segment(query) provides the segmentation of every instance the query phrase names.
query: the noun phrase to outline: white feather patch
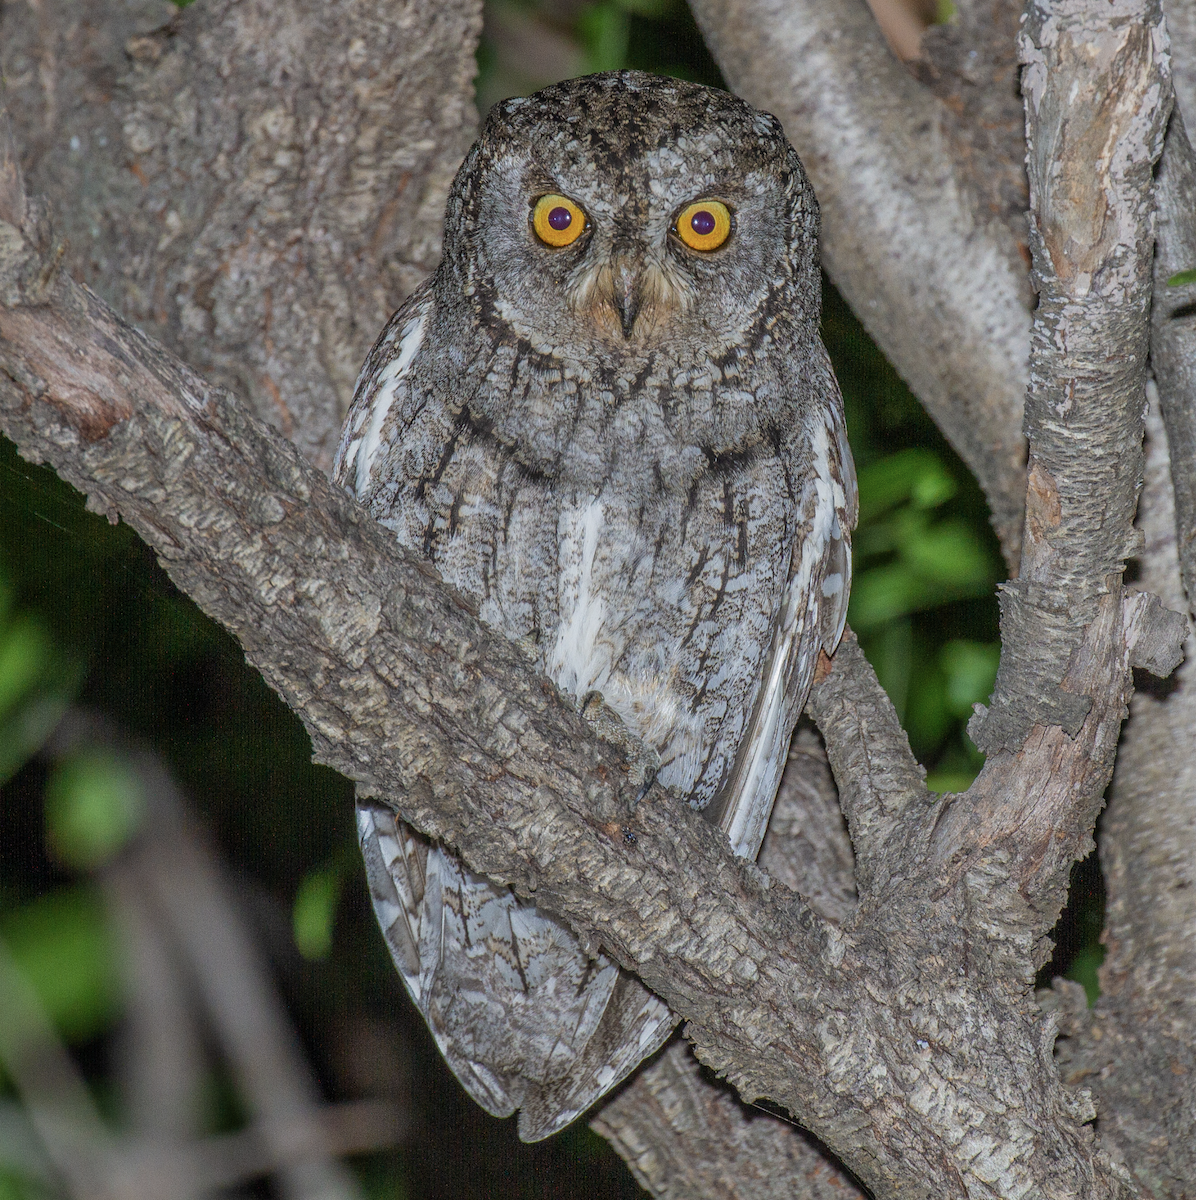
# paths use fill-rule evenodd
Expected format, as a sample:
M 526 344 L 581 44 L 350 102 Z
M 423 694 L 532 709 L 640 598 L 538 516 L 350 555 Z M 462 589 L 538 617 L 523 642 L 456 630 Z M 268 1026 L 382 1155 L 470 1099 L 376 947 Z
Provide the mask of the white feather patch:
M 581 698 L 592 689 L 602 690 L 609 674 L 610 649 L 601 639 L 607 606 L 595 587 L 594 567 L 604 516 L 603 504 L 596 499 L 585 504 L 564 509 L 560 519 L 560 596 L 572 598 L 568 612 L 562 605 L 557 635 L 547 666 L 547 673 L 561 689 Z
M 370 406 L 370 418 L 364 434 L 349 445 L 346 454 L 346 472 L 355 459 L 356 468 L 356 492 L 359 497 L 365 494 L 373 463 L 381 444 L 380 435 L 397 392 L 398 384 L 407 371 L 423 340 L 427 315 L 425 311 L 409 322 L 403 329 L 397 355 L 380 373 L 377 388 Z

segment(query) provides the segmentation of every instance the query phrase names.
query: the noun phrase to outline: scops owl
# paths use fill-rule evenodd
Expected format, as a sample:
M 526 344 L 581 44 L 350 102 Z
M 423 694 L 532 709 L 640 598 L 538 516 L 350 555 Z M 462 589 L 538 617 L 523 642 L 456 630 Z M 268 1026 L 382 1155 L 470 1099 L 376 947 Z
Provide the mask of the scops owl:
M 446 581 L 477 599 L 482 620 L 524 646 L 537 667 L 585 712 L 612 712 L 660 758 L 656 777 L 725 830 L 735 853 L 754 859 L 764 835 L 794 725 L 804 706 L 819 651 L 833 652 L 845 622 L 856 492 L 840 394 L 821 340 L 817 200 L 778 121 L 721 90 L 621 71 L 577 79 L 495 105 L 450 190 L 441 266 L 389 321 L 364 366 L 339 446 L 334 475 L 407 548 L 431 561 Z M 662 1044 L 676 1023 L 667 1006 L 603 955 L 588 956 L 566 926 L 467 869 L 449 849 L 425 841 L 380 801 L 361 800 L 358 825 L 375 909 L 398 970 L 452 1070 L 481 1106 L 499 1116 L 519 1109 L 523 1139 L 543 1139 L 575 1118 Z

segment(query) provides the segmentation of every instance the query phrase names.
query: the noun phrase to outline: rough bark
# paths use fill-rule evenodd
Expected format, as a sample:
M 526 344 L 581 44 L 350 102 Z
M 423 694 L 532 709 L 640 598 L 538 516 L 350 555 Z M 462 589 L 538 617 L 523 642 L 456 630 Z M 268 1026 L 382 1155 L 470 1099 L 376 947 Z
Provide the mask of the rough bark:
M 1168 30 L 1171 40 L 1174 86 L 1176 101 L 1181 113 L 1188 114 L 1188 121 L 1196 121 L 1196 41 L 1196 7 L 1186 0 L 1166 0 L 1164 6 Z
M 663 1200 L 782 1200 L 851 1200 L 864 1194 L 833 1157 L 809 1135 L 791 1123 L 759 1109 L 747 1109 L 731 1090 L 700 1068 L 691 1051 L 678 1041 L 640 1072 L 595 1117 L 590 1125 L 611 1142 L 644 1188 Z M 803 726 L 797 731 L 758 864 L 774 878 L 802 896 L 819 916 L 842 923 L 854 910 L 856 898 L 852 853 L 825 751 L 813 729 Z
M 1164 695 L 1138 694 L 1119 759 L 1110 806 L 1102 826 L 1101 855 L 1108 894 L 1106 924 L 1107 959 L 1100 971 L 1101 995 L 1091 1021 L 1076 1029 L 1070 1074 L 1089 1078 L 1098 1096 L 1101 1135 L 1121 1153 L 1147 1196 L 1180 1200 L 1196 1195 L 1196 1053 L 1191 1032 L 1196 1025 L 1196 1003 L 1191 984 L 1196 968 L 1196 768 L 1191 755 L 1192 730 L 1196 725 L 1196 639 L 1188 636 L 1187 660 Z M 1155 451 L 1143 498 L 1143 530 L 1146 536 L 1141 583 L 1182 607 L 1164 428 L 1157 418 L 1151 431 Z
M 1188 632 L 1187 660 L 1168 687 L 1136 696 L 1101 834 L 1101 859 L 1107 885 L 1106 960 L 1100 972 L 1102 994 L 1093 1013 L 1074 1006 L 1065 1026 L 1070 1036 L 1063 1053 L 1065 1078 L 1090 1080 L 1098 1097 L 1102 1137 L 1119 1150 L 1147 1196 L 1178 1200 L 1196 1195 L 1196 1057 L 1192 1036 L 1196 1013 L 1191 981 L 1196 973 L 1196 775 L 1191 756 L 1192 731 L 1196 724 L 1196 641 Z M 1177 271 L 1196 264 L 1196 171 L 1178 112 L 1170 123 L 1157 189 L 1159 215 L 1151 353 L 1159 394 L 1148 420 L 1148 460 L 1139 519 L 1143 539 L 1139 585 L 1156 593 L 1172 609 L 1189 610 L 1193 567 L 1193 471 L 1196 467 L 1196 440 L 1192 425 L 1195 402 L 1192 288 L 1168 289 L 1166 280 Z
M 813 1138 L 787 1121 L 762 1110 L 746 1110 L 730 1088 L 720 1086 L 702 1070 L 688 1047 L 676 1041 L 598 1114 L 591 1126 L 610 1141 L 643 1187 L 661 1200 L 699 1200 L 704 1197 L 746 1200 L 863 1200 L 866 1195 Z
M 954 119 L 945 125 L 957 171 L 964 172 L 978 201 L 980 215 L 1002 222 L 1027 267 L 1029 263 L 1027 222 L 1028 190 L 1025 169 L 1025 120 L 1019 85 L 1020 68 L 1017 52 L 1017 34 L 1024 6 L 1019 0 L 961 0 L 952 21 L 931 26 L 922 38 L 920 57 L 908 65 L 916 76 L 948 110 Z
M 891 54 L 864 0 L 694 0 L 693 10 L 723 73 L 736 92 L 780 117 L 815 186 L 822 213 L 822 255 L 827 271 L 867 330 L 925 406 L 984 488 L 1010 569 L 1016 571 L 1025 485 L 1025 449 L 1021 428 L 1030 324 L 1026 263 L 1012 228 L 1020 154 L 1010 163 L 1007 113 L 986 132 L 967 131 L 951 108 L 915 79 Z M 996 93 L 1011 84 L 1012 64 L 1006 49 L 989 80 L 969 85 L 971 96 L 958 105 L 961 117 L 1008 107 Z
M 1116 4 L 1100 17 L 1077 3 L 1031 6 L 1022 42 L 1032 208 L 1031 237 L 1038 294 L 1026 415 L 1031 451 L 1021 576 L 1002 590 L 1002 659 L 992 703 L 971 721 L 972 738 L 990 756 L 972 792 L 979 799 L 1012 794 L 1020 802 L 995 808 L 956 806 L 938 832 L 947 841 L 1016 836 L 1036 846 L 1020 888 L 1044 934 L 1062 906 L 1070 864 L 1089 850 L 1091 830 L 1111 768 L 1129 685 L 1125 652 L 1100 629 L 1147 615 L 1142 603 L 1123 607 L 1119 578 L 1136 545 L 1132 524 L 1140 482 L 1152 240 L 1151 169 L 1159 154 L 1170 98 L 1159 10 Z M 1115 680 L 1120 673 L 1123 683 L 1098 695 L 1094 680 Z M 1082 760 L 1069 753 L 1085 744 Z M 1037 773 L 1050 762 L 1049 780 Z
M 1182 112 L 1175 113 L 1170 122 L 1156 189 L 1158 213 L 1158 237 L 1154 276 L 1151 351 L 1152 370 L 1158 386 L 1162 419 L 1165 426 L 1174 482 L 1173 514 L 1178 534 L 1179 569 L 1188 598 L 1196 597 L 1196 284 L 1170 288 L 1167 281 L 1178 273 L 1196 268 L 1196 158 L 1185 130 Z M 1176 606 L 1187 610 L 1191 601 Z
M 360 365 L 383 323 L 437 262 L 447 186 L 474 134 L 473 53 L 481 23 L 480 0 L 344 0 L 340 3 L 207 0 L 180 11 L 165 0 L 15 0 L 4 5 L 0 30 L 0 62 L 31 188 L 57 198 L 68 269 L 122 313 L 213 379 L 233 389 L 322 468 L 328 469 Z

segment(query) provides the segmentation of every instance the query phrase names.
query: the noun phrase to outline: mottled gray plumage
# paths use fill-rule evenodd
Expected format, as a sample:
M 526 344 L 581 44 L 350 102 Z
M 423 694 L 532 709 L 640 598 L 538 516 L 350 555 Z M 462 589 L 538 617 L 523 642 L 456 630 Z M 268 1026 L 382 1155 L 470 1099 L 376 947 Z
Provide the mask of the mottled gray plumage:
M 448 205 L 442 266 L 390 321 L 365 364 L 338 451 L 335 475 L 407 547 L 429 558 L 448 582 L 477 598 L 483 620 L 524 645 L 540 669 L 587 710 L 617 714 L 659 757 L 658 778 L 725 829 L 737 854 L 755 858 L 819 651 L 833 652 L 845 618 L 856 491 L 838 389 L 818 335 L 817 201 L 777 121 L 724 92 L 624 71 L 574 80 L 496 106 L 457 176 Z M 592 960 L 557 921 L 483 879 L 397 821 L 385 804 L 363 800 L 358 819 L 375 908 L 399 970 L 453 1070 L 480 1104 L 499 1115 L 521 1108 L 520 1135 L 531 1141 L 563 1127 L 661 1044 L 675 1024 L 666 1006 L 602 955 Z M 720 201 L 732 215 L 731 235 L 717 250 L 691 250 L 677 234 L 678 213 L 693 200 Z M 545 194 L 564 195 L 585 213 L 585 232 L 567 247 L 546 246 L 530 223 L 534 203 Z

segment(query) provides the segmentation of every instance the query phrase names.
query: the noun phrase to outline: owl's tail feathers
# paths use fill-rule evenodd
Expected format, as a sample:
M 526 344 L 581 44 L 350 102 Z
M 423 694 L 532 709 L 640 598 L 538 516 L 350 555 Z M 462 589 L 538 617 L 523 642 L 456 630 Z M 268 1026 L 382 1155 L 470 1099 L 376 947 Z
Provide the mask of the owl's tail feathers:
M 455 1052 L 452 1041 L 428 1012 L 435 983 L 441 976 L 443 889 L 436 861 L 432 861 L 433 879 L 428 878 L 429 856 L 434 850 L 428 841 L 398 819 L 386 805 L 369 798 L 357 802 L 358 832 L 373 909 L 391 957 L 411 999 L 423 1015 L 444 1058 L 464 1088 L 483 1109 L 497 1117 L 509 1117 L 522 1103 L 526 1083 L 516 1074 L 495 1071 Z
M 398 972 L 451 1070 L 474 1100 L 490 1114 L 504 1118 L 522 1107 L 518 1131 L 525 1142 L 544 1139 L 570 1123 L 662 1045 L 676 1023 L 666 1005 L 604 956 L 586 957 L 575 937 L 555 920 L 469 870 L 443 848 L 432 844 L 398 819 L 384 803 L 364 798 L 358 802 L 359 833 L 373 907 Z
M 526 1142 L 537 1142 L 559 1132 L 625 1079 L 642 1062 L 657 1052 L 669 1038 L 678 1022 L 666 1004 L 628 973 L 621 971 L 601 1023 L 564 1078 L 528 1090 L 518 1120 L 519 1137 Z

